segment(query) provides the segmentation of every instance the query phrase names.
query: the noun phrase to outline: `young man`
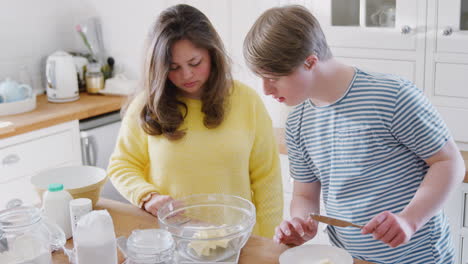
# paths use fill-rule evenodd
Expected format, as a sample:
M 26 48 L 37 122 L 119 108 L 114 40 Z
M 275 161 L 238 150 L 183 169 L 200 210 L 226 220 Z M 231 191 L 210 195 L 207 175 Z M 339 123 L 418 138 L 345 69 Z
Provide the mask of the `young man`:
M 453 248 L 447 220 L 441 209 L 449 194 L 462 179 L 464 174 L 463 160 L 446 126 L 434 108 L 413 83 L 396 76 L 368 72 L 342 63 L 334 59 L 318 22 L 308 10 L 300 6 L 286 6 L 267 10 L 257 20 L 246 37 L 244 44 L 244 53 L 248 66 L 263 78 L 265 93 L 288 105 L 297 105 L 290 114 L 286 126 L 286 139 L 292 176 L 295 180 L 290 220 L 283 221 L 276 229 L 275 240 L 280 243 L 299 245 L 314 237 L 317 231 L 317 223 L 307 217 L 311 213 L 318 213 L 321 190 L 328 215 L 362 225 L 363 229 L 328 226 L 327 230 L 332 244 L 345 249 L 356 258 L 377 263 L 421 264 L 436 263 L 441 264 L 454 263 Z

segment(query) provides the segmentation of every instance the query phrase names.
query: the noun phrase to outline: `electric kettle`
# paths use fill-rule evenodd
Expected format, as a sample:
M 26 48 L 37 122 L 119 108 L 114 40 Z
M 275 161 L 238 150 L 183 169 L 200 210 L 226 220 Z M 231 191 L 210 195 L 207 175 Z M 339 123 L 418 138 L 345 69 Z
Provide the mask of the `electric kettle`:
M 47 57 L 46 68 L 46 74 L 47 84 L 46 91 L 49 102 L 58 102 L 56 103 L 74 101 L 79 99 L 79 94 L 77 72 L 72 55 L 69 54 L 63 51 L 58 51 Z

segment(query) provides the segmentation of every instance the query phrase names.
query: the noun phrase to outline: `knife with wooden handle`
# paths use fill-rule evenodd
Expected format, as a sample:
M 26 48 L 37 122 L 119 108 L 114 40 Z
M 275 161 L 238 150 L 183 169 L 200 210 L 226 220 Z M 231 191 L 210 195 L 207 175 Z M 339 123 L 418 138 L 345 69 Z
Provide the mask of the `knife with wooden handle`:
M 319 222 L 325 223 L 330 225 L 342 227 L 346 227 L 351 226 L 362 229 L 363 227 L 364 226 L 357 225 L 350 222 L 334 218 L 321 215 L 317 214 L 310 214 L 310 217 L 315 220 Z

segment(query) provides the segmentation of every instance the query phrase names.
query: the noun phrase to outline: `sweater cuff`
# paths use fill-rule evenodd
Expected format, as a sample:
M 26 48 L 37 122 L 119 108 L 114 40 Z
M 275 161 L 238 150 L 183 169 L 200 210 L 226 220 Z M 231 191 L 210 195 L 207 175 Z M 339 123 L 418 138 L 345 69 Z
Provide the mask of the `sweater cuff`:
M 151 198 L 153 194 L 160 194 L 157 192 L 150 192 L 148 193 L 144 196 L 143 197 L 138 204 L 138 207 L 144 209 L 143 207 L 145 202 L 149 201 Z

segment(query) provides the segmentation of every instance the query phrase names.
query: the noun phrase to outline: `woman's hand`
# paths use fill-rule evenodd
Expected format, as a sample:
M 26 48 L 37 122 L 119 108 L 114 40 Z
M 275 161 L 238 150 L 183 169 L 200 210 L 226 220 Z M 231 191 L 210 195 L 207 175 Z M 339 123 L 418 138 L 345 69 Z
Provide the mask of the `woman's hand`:
M 274 242 L 281 243 L 289 245 L 293 245 L 298 246 L 313 238 L 317 234 L 318 223 L 310 218 L 305 219 L 295 217 L 290 220 L 284 220 L 275 230 Z
M 150 213 L 155 216 L 157 216 L 157 211 L 158 213 L 159 208 L 161 208 L 165 203 L 173 200 L 173 198 L 167 195 L 153 194 L 152 194 L 150 199 L 146 202 L 145 202 L 143 206 L 144 210 Z
M 416 231 L 415 229 L 407 219 L 401 215 L 392 213 L 388 211 L 386 211 L 377 215 L 362 228 L 362 234 L 368 234 L 372 233 L 375 239 L 380 240 L 390 246 L 394 248 L 398 246 L 406 243 L 409 241 Z

